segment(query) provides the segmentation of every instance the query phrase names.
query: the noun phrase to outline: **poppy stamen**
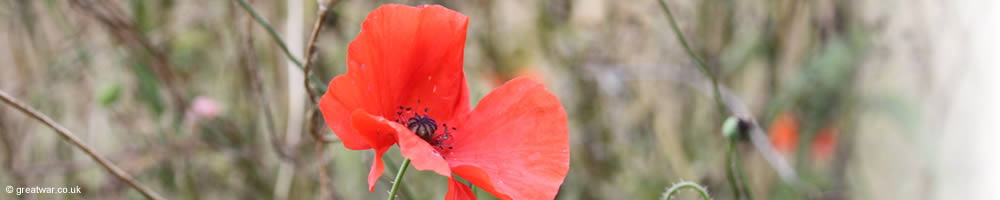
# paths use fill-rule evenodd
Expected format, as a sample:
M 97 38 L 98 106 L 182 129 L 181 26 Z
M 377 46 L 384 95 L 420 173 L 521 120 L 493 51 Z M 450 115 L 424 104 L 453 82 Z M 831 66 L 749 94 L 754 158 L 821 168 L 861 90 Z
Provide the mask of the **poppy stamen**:
M 440 149 L 446 148 L 451 149 L 451 145 L 445 145 L 443 142 L 451 137 L 447 123 L 442 123 L 441 125 L 444 131 L 440 134 L 436 134 L 438 127 L 437 121 L 429 116 L 430 109 L 425 106 L 423 114 L 415 113 L 412 107 L 406 107 L 399 105 L 398 109 L 396 122 L 404 125 L 419 137 L 430 144 L 430 145 Z M 451 130 L 456 130 L 456 127 L 451 127 Z M 419 98 L 416 102 L 420 103 Z
M 438 128 L 435 120 L 426 115 L 421 115 L 417 114 L 417 115 L 408 119 L 407 127 L 412 131 L 418 136 L 426 141 L 430 142 L 433 137 L 434 133 Z

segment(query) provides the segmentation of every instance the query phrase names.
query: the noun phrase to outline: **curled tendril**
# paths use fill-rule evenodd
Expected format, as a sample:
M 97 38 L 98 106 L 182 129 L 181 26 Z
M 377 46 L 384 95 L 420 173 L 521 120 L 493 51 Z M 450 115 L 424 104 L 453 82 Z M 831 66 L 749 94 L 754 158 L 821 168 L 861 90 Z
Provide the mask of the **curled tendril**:
M 670 200 L 673 195 L 682 189 L 689 188 L 687 189 L 692 189 L 698 192 L 704 200 L 712 200 L 708 193 L 706 187 L 705 187 L 693 182 L 682 181 L 673 185 L 664 192 L 660 200 Z

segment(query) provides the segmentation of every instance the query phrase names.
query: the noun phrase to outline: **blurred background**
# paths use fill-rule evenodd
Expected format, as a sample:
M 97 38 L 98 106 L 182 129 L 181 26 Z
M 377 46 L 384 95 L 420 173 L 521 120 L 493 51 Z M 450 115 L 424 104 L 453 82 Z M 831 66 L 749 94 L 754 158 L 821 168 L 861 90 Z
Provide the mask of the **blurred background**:
M 921 0 L 761 0 L 667 0 L 690 49 L 704 60 L 726 94 L 747 109 L 741 113 L 757 120 L 772 147 L 740 142 L 734 146 L 755 199 L 951 199 L 984 198 L 997 188 L 991 141 L 998 141 L 991 126 L 995 105 L 994 54 L 998 23 L 996 2 Z M 169 199 L 384 199 L 402 158 L 394 146 L 386 156 L 386 172 L 371 194 L 365 189 L 373 151 L 350 151 L 335 141 L 321 146 L 309 131 L 313 106 L 306 96 L 301 71 L 289 62 L 279 44 L 235 1 L 125 0 L 3 0 L 0 9 L 0 89 L 54 119 L 149 188 Z M 385 3 L 439 4 L 470 16 L 464 67 L 473 103 L 506 81 L 519 76 L 538 77 L 560 99 L 570 119 L 571 166 L 557 199 L 659 199 L 668 186 L 683 180 L 704 185 L 715 199 L 736 199 L 726 177 L 727 140 L 721 134 L 722 123 L 730 113 L 722 116 L 695 63 L 680 43 L 657 1 L 571 0 L 529 1 L 375 1 L 341 0 L 332 4 L 317 41 L 312 74 L 323 84 L 345 71 L 346 50 L 368 12 Z M 83 194 L 40 194 L 28 196 L 0 193 L 0 199 L 70 198 L 75 199 L 142 199 L 142 195 L 118 179 L 49 128 L 6 105 L 0 107 L 0 187 L 82 187 Z M 297 58 L 302 60 L 321 2 L 302 0 L 279 1 L 247 0 L 275 29 Z M 404 177 L 400 199 L 442 199 L 448 187 L 445 176 L 413 170 Z M 772 149 L 787 160 L 798 181 L 784 182 L 760 150 Z M 694 191 L 684 191 L 680 198 L 695 199 Z M 320 122 L 319 133 L 334 135 Z M 494 199 L 480 190 L 480 199 Z

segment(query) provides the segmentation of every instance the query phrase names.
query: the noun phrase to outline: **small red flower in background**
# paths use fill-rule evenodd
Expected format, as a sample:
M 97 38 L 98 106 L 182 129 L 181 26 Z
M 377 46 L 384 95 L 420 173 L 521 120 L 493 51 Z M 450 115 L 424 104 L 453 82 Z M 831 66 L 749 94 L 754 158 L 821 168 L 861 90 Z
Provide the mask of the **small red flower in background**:
M 797 152 L 799 141 L 799 123 L 794 114 L 787 112 L 783 112 L 776 117 L 769 128 L 770 140 L 775 149 L 787 156 Z M 811 142 L 811 155 L 814 160 L 829 160 L 835 151 L 837 142 L 837 128 L 831 123 L 818 131 Z
M 341 139 L 346 148 L 356 150 L 375 149 L 376 155 L 368 179 L 370 192 L 383 171 L 382 154 L 398 142 L 403 156 L 410 159 L 414 167 L 420 170 L 432 170 L 450 179 L 447 199 L 475 199 L 468 186 L 455 180 L 453 173 L 501 199 L 553 199 L 568 172 L 569 160 L 568 126 L 566 114 L 557 98 L 536 81 L 524 78 L 515 78 L 486 95 L 473 111 L 469 111 L 468 91 L 462 65 L 468 17 L 440 6 L 421 6 L 385 5 L 371 12 L 363 23 L 361 32 L 348 48 L 348 72 L 332 80 L 319 105 L 327 124 Z
M 783 112 L 776 117 L 772 122 L 769 128 L 770 140 L 776 150 L 787 156 L 794 152 L 798 146 L 799 134 L 798 136 L 799 123 L 793 114 L 787 112 Z
M 836 149 L 837 141 L 837 134 L 838 132 L 837 127 L 831 124 L 817 132 L 812 142 L 813 148 L 812 155 L 814 159 L 821 160 L 830 160 L 834 154 Z

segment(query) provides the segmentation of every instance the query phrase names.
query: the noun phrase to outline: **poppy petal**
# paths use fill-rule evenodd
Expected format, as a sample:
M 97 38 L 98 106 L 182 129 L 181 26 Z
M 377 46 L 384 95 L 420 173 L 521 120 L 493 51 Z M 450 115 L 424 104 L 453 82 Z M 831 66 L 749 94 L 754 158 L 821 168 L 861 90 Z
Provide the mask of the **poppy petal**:
M 373 160 L 373 164 L 370 170 L 368 178 L 369 192 L 374 192 L 374 187 L 378 179 L 384 172 L 384 164 L 382 160 L 382 156 L 390 148 L 386 147 L 384 148 L 375 148 L 375 154 Z
M 451 172 L 448 164 L 442 157 L 440 152 L 436 150 L 429 144 L 411 131 L 397 124 L 396 128 L 398 132 L 398 144 L 400 148 L 401 154 L 405 157 L 410 159 L 412 164 L 416 169 L 424 171 L 427 170 L 432 170 L 443 176 L 450 176 Z
M 363 139 L 361 135 L 351 127 L 350 120 L 350 114 L 360 106 L 362 101 L 357 96 L 349 95 L 339 95 L 336 93 L 353 93 L 352 88 L 344 87 L 344 84 L 332 84 L 335 82 L 344 82 L 337 79 L 347 79 L 343 76 L 339 76 L 331 82 L 328 92 L 324 94 L 319 103 L 320 110 L 328 127 L 337 135 L 341 142 L 346 148 L 354 150 L 363 150 L 372 148 L 367 141 Z M 341 96 L 345 98 L 337 98 Z
M 445 200 L 473 200 L 477 199 L 475 195 L 471 190 L 469 186 L 457 180 L 453 177 L 449 177 L 448 191 L 446 195 Z
M 358 36 L 348 47 L 348 73 L 354 71 L 358 78 L 369 79 L 368 92 L 380 96 L 369 100 L 380 101 L 384 109 L 384 117 L 393 115 L 397 106 L 414 105 L 419 111 L 423 107 L 433 119 L 440 120 L 449 120 L 454 115 L 469 112 L 468 91 L 462 67 L 468 18 L 462 14 L 438 5 L 413 7 L 402 5 L 391 4 L 382 6 L 371 12 L 363 23 L 361 31 Z
M 569 139 L 566 113 L 557 98 L 545 89 L 543 85 L 528 78 L 515 78 L 486 95 L 473 111 L 458 119 L 457 126 L 452 138 L 444 143 L 452 147 L 444 155 L 453 171 L 473 184 L 501 199 L 553 199 L 564 180 L 569 168 Z
M 369 189 L 372 193 L 375 184 L 384 171 L 384 166 L 381 158 L 384 153 L 394 144 L 395 140 L 396 130 L 390 125 L 397 124 L 389 121 L 382 117 L 374 116 L 362 110 L 358 109 L 353 112 L 351 117 L 352 127 L 362 134 L 360 135 L 375 151 L 375 156 L 373 160 L 373 164 L 368 177 Z
M 387 118 L 391 121 L 401 120 L 403 114 L 402 107 L 415 107 L 414 114 L 428 115 L 437 120 L 443 121 L 451 119 L 454 115 L 469 112 L 468 91 L 462 67 L 468 17 L 440 6 L 430 6 L 412 7 L 401 5 L 384 5 L 371 12 L 363 23 L 361 30 L 356 39 L 349 44 L 347 57 L 348 73 L 336 77 L 330 82 L 328 92 L 321 98 L 319 105 L 327 124 L 342 141 L 346 148 L 360 150 L 371 148 L 358 131 L 350 128 L 347 120 L 355 109 L 363 109 L 374 115 Z

